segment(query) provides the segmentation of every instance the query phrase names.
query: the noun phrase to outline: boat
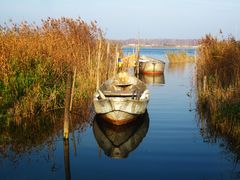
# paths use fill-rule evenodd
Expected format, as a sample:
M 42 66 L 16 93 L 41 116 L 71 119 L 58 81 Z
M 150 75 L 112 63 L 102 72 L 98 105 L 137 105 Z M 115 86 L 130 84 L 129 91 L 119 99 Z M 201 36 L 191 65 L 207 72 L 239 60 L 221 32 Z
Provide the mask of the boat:
M 145 74 L 163 74 L 164 72 L 165 62 L 164 62 L 160 60 L 158 60 L 154 58 L 146 56 L 141 56 L 139 60 L 139 67 L 140 73 Z
M 140 115 L 145 113 L 150 96 L 149 90 L 147 88 L 144 82 L 126 72 L 120 72 L 119 74 L 108 80 L 103 83 L 100 87 L 95 93 L 93 99 L 93 103 L 96 114 L 98 114 L 104 119 L 109 122 L 113 124 L 120 125 L 124 124 L 129 123 L 134 120 Z
M 121 126 L 114 125 L 107 122 L 97 115 L 94 119 L 93 124 L 93 133 L 97 142 L 99 147 L 103 150 L 105 154 L 109 157 L 117 159 L 122 158 L 127 158 L 130 153 L 131 152 L 137 148 L 142 141 L 143 139 L 146 135 L 148 131 L 149 125 L 149 117 L 147 112 L 142 115 L 138 117 L 138 120 Z

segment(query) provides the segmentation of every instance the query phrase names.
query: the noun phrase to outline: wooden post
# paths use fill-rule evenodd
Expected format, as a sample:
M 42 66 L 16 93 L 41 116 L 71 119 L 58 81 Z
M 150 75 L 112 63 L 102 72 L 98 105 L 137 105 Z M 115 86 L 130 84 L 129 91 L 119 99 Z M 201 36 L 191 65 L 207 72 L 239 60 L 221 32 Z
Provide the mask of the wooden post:
M 197 49 L 195 49 L 194 60 L 196 63 L 197 61 Z
M 88 46 L 88 60 L 89 72 L 90 78 L 92 75 L 92 68 L 91 55 L 91 51 L 89 43 Z
M 203 91 L 206 92 L 206 88 L 207 84 L 206 86 L 207 81 L 207 77 L 205 76 L 204 75 L 203 84 Z
M 137 62 L 136 63 L 135 71 L 135 75 L 138 79 L 139 77 L 139 66 L 140 52 L 140 48 L 138 43 L 138 45 L 136 55 Z
M 110 49 L 110 44 L 108 41 L 107 48 L 107 55 L 106 59 L 107 63 L 107 68 L 106 79 L 110 78 L 109 77 L 110 63 L 109 59 Z
M 73 98 L 75 85 L 76 71 L 76 67 L 74 67 L 73 74 L 73 76 L 71 88 L 70 104 L 69 110 L 71 113 L 72 107 Z
M 154 66 L 153 71 L 155 73 L 155 69 L 156 63 L 154 61 L 153 66 Z M 154 73 L 153 76 L 153 84 L 155 84 L 155 75 Z
M 115 51 L 115 56 L 116 60 L 115 58 L 114 69 L 114 76 L 116 74 L 117 70 L 117 65 L 119 56 L 118 47 L 117 45 Z
M 68 139 L 69 135 L 69 113 L 71 93 L 71 87 L 72 77 L 72 73 L 70 72 L 67 73 L 66 89 L 65 104 L 64 119 L 64 133 L 63 135 L 64 139 Z
M 100 79 L 100 74 L 99 70 L 100 72 L 100 67 L 101 53 L 102 40 L 100 38 L 99 42 L 100 40 L 99 45 L 98 52 L 97 67 L 97 82 L 96 89 L 99 89 Z

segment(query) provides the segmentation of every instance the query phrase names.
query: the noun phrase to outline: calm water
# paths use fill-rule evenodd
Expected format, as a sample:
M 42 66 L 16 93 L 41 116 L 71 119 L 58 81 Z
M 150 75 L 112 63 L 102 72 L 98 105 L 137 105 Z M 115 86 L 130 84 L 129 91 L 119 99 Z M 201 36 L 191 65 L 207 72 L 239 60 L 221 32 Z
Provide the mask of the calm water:
M 85 124 L 84 128 L 78 128 L 70 138 L 69 145 L 62 141 L 62 133 L 61 128 L 55 130 L 51 135 L 45 132 L 44 136 L 37 131 L 32 136 L 36 138 L 42 137 L 38 143 L 32 144 L 28 141 L 25 148 L 10 145 L 7 151 L 3 152 L 3 147 L 0 143 L 0 179 L 92 179 L 182 179 L 233 179 L 239 177 L 240 167 L 235 154 L 228 150 L 228 142 L 223 138 L 219 137 L 212 141 L 210 137 L 206 137 L 203 133 L 202 126 L 198 119 L 198 116 L 195 110 L 194 83 L 193 79 L 194 69 L 194 64 L 190 63 L 181 65 L 166 65 L 164 76 L 154 77 L 142 77 L 144 81 L 148 83 L 148 87 L 151 92 L 151 99 L 148 106 L 148 113 L 143 116 L 138 122 L 124 127 L 118 127 L 110 126 L 97 118 L 89 124 Z M 167 62 L 166 55 L 166 51 L 176 51 L 180 49 L 142 49 L 140 54 L 150 55 L 156 58 L 160 58 Z M 194 49 L 187 49 L 188 54 L 194 54 Z M 124 53 L 132 52 L 132 49 L 125 49 Z M 114 159 L 108 156 L 114 156 Z

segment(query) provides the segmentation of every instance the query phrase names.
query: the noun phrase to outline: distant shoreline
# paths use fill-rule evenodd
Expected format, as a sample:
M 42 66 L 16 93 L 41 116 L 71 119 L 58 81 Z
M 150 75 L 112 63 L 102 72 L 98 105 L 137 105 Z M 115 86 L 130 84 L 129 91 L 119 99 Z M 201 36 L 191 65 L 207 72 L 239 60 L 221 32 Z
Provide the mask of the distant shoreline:
M 180 49 L 185 49 L 183 48 L 187 49 L 192 48 L 192 49 L 196 49 L 200 46 L 178 46 L 180 45 L 172 46 L 144 46 L 140 45 L 140 48 L 147 49 L 145 48 L 150 48 L 148 49 L 153 48 L 153 49 L 156 48 L 165 48 Z M 133 46 L 123 45 L 122 48 L 134 48 L 137 46 Z
M 124 40 L 111 40 L 122 45 L 122 47 L 127 48 L 125 47 L 130 48 L 135 47 L 138 45 L 142 48 L 194 48 L 198 47 L 199 43 L 199 39 L 128 39 Z

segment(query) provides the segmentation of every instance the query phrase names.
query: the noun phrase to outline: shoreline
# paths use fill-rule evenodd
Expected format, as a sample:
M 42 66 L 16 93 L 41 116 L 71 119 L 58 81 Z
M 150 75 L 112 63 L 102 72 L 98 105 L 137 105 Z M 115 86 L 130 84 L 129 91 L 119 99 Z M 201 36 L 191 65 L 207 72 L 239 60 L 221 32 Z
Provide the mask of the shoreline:
M 165 48 L 172 49 L 185 49 L 183 48 L 188 49 L 196 49 L 200 46 L 199 45 L 197 46 L 140 46 L 140 48 L 147 49 L 161 49 Z M 129 46 L 125 45 L 121 47 L 124 48 L 134 48 L 138 45 L 134 46 Z

